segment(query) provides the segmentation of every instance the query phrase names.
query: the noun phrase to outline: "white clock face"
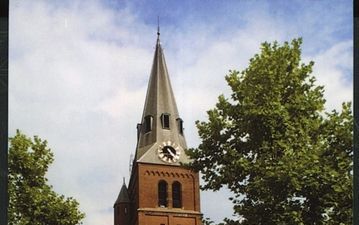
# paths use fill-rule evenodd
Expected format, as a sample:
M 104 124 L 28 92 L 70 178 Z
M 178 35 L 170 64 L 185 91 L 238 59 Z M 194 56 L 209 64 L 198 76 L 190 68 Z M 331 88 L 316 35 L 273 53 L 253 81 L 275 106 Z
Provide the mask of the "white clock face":
M 178 161 L 180 156 L 180 148 L 174 143 L 170 141 L 166 141 L 168 142 L 164 142 L 159 146 L 158 151 L 158 155 L 161 160 L 168 163 L 173 163 Z

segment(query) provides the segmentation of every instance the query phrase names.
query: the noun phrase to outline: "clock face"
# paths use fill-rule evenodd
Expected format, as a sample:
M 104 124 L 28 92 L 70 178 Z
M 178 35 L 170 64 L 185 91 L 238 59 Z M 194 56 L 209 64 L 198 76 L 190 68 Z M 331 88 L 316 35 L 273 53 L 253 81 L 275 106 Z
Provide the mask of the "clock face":
M 178 146 L 175 145 L 177 144 L 170 142 L 172 141 L 166 141 L 168 142 L 163 142 L 162 145 L 159 146 L 158 151 L 158 155 L 161 160 L 165 162 L 170 163 L 177 162 L 179 159 L 180 154 L 180 150 Z

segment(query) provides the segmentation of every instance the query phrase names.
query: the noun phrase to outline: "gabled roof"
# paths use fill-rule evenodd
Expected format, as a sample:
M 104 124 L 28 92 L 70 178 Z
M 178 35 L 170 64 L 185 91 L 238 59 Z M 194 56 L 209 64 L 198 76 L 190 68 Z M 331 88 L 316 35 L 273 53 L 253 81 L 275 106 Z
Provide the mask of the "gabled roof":
M 169 76 L 163 50 L 160 41 L 158 32 L 158 34 L 152 67 L 150 76 L 148 86 L 141 123 L 142 125 L 142 132 L 139 133 L 135 159 L 138 162 L 143 162 L 161 164 L 167 164 L 160 160 L 157 155 L 157 149 L 164 143 L 170 142 L 175 144 L 179 148 L 181 152 L 179 161 L 175 164 L 179 165 L 180 162 L 185 163 L 189 161 L 184 151 L 187 147 L 184 136 L 178 128 L 178 123 L 179 115 Z M 146 116 L 152 116 L 153 120 L 152 131 L 145 133 L 143 131 L 143 125 Z M 161 116 L 163 114 L 169 114 L 170 122 L 169 120 L 170 129 L 162 129 Z

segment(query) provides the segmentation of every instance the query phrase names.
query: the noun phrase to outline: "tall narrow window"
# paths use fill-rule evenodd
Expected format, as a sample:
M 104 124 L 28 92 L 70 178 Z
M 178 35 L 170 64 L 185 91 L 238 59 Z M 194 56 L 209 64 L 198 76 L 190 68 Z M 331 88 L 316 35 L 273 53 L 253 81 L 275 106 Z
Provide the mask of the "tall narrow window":
M 146 133 L 152 130 L 153 118 L 151 115 L 148 115 L 144 117 L 144 133 Z
M 167 207 L 167 183 L 165 181 L 161 180 L 158 185 L 158 205 L 161 207 Z
M 173 208 L 180 208 L 182 207 L 181 190 L 181 184 L 177 181 L 175 181 L 172 185 L 172 194 L 173 204 Z
M 178 118 L 176 119 L 178 128 L 180 134 L 183 134 L 183 128 L 184 130 L 183 125 L 183 120 L 180 118 Z
M 162 128 L 166 129 L 170 129 L 170 119 L 169 121 L 170 114 L 166 113 L 163 113 L 161 116 Z

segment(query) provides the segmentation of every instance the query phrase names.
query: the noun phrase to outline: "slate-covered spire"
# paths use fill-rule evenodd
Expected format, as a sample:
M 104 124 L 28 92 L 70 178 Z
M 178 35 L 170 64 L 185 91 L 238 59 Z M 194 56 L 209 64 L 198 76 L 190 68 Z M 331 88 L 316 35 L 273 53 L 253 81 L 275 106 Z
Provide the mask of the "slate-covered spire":
M 129 203 L 130 201 L 128 193 L 128 190 L 125 183 L 125 178 L 123 181 L 123 184 L 117 199 L 114 205 L 116 205 L 120 203 Z
M 138 140 L 136 152 L 136 160 L 140 162 L 159 163 L 164 164 L 158 157 L 156 150 L 165 143 L 173 143 L 181 148 L 181 158 L 177 163 L 179 166 L 179 162 L 187 162 L 188 160 L 183 150 L 187 148 L 184 136 L 183 135 L 183 128 L 182 121 L 179 115 L 169 76 L 163 51 L 160 41 L 160 32 L 158 27 L 156 45 L 151 72 L 149 80 L 145 103 L 140 126 L 138 126 Z

